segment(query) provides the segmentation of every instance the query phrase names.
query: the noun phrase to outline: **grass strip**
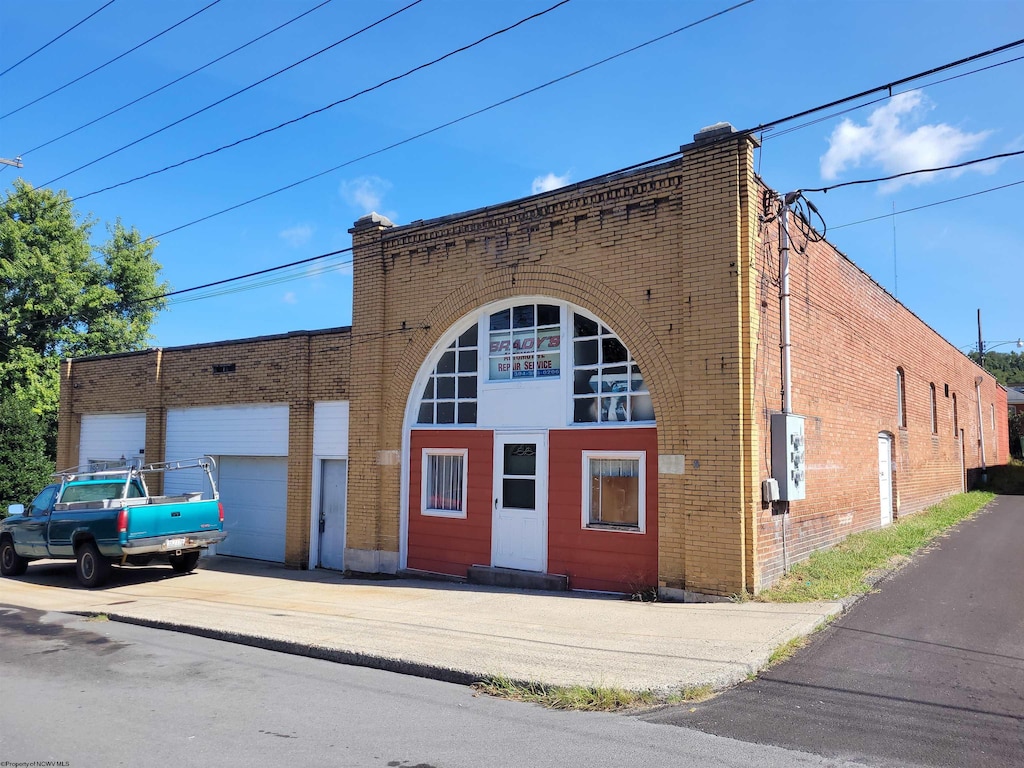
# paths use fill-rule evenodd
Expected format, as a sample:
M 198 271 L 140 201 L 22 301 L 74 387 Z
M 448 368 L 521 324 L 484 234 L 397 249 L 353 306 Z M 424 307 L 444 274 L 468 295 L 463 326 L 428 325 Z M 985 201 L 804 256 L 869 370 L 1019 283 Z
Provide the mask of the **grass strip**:
M 475 684 L 473 688 L 481 693 L 510 700 L 535 703 L 551 709 L 611 712 L 650 706 L 663 703 L 679 703 L 685 701 L 703 701 L 713 694 L 712 686 L 697 686 L 684 689 L 665 696 L 651 691 L 633 691 L 614 687 L 592 686 L 548 686 L 535 683 L 521 683 L 502 677 L 492 677 Z
M 883 529 L 851 535 L 832 548 L 815 552 L 806 560 L 792 567 L 789 573 L 773 586 L 756 597 L 758 601 L 780 603 L 817 601 L 841 599 L 870 591 L 880 571 L 896 568 L 908 561 L 910 557 L 946 530 L 972 515 L 994 498 L 993 492 L 973 491 L 951 497 L 926 510 L 906 517 Z

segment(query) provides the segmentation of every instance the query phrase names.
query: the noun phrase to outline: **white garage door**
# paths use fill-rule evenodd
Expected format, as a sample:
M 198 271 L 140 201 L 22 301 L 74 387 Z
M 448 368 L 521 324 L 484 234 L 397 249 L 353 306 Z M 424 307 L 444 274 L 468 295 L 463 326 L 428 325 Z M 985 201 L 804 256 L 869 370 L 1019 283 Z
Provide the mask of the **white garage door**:
M 283 563 L 285 556 L 286 500 L 287 490 L 287 458 L 220 456 L 218 460 L 218 486 L 225 517 L 225 529 L 229 534 L 226 540 L 217 546 L 217 553 Z
M 205 455 L 214 456 L 218 464 L 217 483 L 225 514 L 225 528 L 229 534 L 227 540 L 215 548 L 217 553 L 281 562 L 285 558 L 286 500 L 289 406 L 285 404 L 251 404 L 245 405 L 168 409 L 166 420 L 166 459 L 176 460 Z M 168 494 L 209 489 L 200 471 L 187 470 L 167 473 L 164 489 Z
M 81 419 L 79 451 L 79 464 L 85 464 L 90 462 L 109 461 L 124 459 L 145 459 L 146 413 L 112 413 L 110 414 L 84 414 Z

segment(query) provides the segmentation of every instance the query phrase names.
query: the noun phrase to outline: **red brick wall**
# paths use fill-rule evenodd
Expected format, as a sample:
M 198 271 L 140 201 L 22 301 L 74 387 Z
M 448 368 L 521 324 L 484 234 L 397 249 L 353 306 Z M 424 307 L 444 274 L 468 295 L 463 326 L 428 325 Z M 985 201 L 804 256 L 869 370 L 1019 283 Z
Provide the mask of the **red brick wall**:
M 658 561 L 658 471 L 657 430 L 653 428 L 625 429 L 552 430 L 549 434 L 549 496 L 548 501 L 549 539 L 548 572 L 568 575 L 570 588 L 628 592 L 657 585 Z M 601 530 L 589 530 L 582 527 L 583 450 L 646 451 L 646 507 L 645 530 L 644 534 Z
M 490 565 L 491 549 L 494 433 L 489 430 L 413 430 L 410 441 L 410 472 L 408 557 L 408 568 L 461 576 L 465 576 L 470 565 Z M 422 452 L 423 448 L 468 449 L 467 506 L 467 518 L 452 518 L 421 515 Z
M 880 431 L 894 435 L 894 507 L 898 516 L 918 511 L 962 489 L 961 444 L 954 436 L 952 395 L 956 393 L 958 425 L 965 433 L 964 457 L 968 471 L 981 465 L 975 376 L 981 376 L 982 424 L 988 466 L 1004 463 L 1009 458 L 1005 392 L 990 376 L 936 333 L 829 243 L 810 243 L 802 254 L 796 247 L 790 253 L 793 410 L 806 418 L 807 499 L 791 503 L 787 521 L 763 504 L 756 516 L 757 587 L 764 587 L 783 572 L 783 523 L 788 559 L 791 563 L 852 533 L 880 526 L 877 438 Z M 766 228 L 764 245 L 756 259 L 762 278 L 758 288 L 760 312 L 755 371 L 755 403 L 761 447 L 761 477 L 771 476 L 769 413 L 781 409 L 780 319 L 777 281 L 779 266 L 775 224 Z M 907 427 L 897 424 L 896 367 L 905 371 Z M 932 433 L 930 386 L 936 386 L 937 430 Z M 994 404 L 998 417 L 993 431 L 989 408 Z M 794 245 L 806 245 L 794 229 Z

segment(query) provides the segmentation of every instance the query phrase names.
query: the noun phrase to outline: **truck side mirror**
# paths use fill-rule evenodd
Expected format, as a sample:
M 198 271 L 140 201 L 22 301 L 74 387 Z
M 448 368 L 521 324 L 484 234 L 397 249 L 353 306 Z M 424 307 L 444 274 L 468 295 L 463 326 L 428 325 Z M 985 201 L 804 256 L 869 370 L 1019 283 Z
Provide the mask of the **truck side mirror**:
M 13 504 L 8 506 L 7 511 L 8 516 L 20 516 L 24 514 L 24 509 L 25 509 L 23 504 Z

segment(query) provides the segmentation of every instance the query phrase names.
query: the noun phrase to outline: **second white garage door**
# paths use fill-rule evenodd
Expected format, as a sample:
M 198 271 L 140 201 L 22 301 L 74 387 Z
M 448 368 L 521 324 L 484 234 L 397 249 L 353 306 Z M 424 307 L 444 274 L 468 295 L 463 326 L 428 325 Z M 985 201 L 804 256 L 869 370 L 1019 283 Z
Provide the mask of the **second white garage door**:
M 229 534 L 226 540 L 217 546 L 217 553 L 283 563 L 285 556 L 286 503 L 287 487 L 287 459 L 221 456 L 218 460 L 218 487 L 225 516 L 225 529 Z

